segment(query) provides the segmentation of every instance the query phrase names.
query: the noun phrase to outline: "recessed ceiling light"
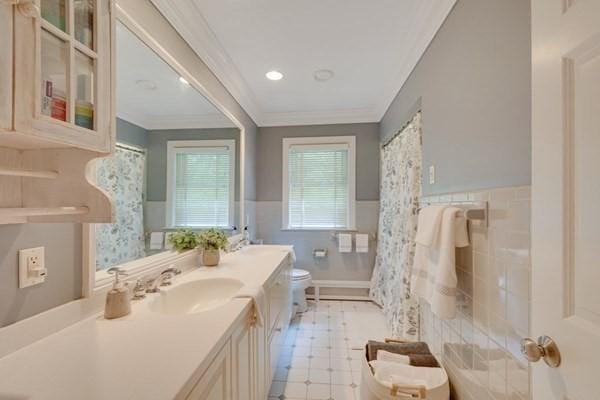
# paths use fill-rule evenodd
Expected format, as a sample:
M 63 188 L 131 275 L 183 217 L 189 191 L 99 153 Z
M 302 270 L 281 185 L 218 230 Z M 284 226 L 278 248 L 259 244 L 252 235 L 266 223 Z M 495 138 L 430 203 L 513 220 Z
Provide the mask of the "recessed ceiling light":
M 264 75 L 270 80 L 276 81 L 283 78 L 283 74 L 281 72 L 274 70 L 268 72 Z
M 316 70 L 313 74 L 314 79 L 317 81 L 322 82 L 327 81 L 333 78 L 335 73 L 331 70 L 327 69 L 319 69 L 321 70 Z
M 186 85 L 189 85 L 189 83 L 185 78 L 180 76 L 179 79 L 180 82 Z
M 150 80 L 138 80 L 135 82 L 137 86 L 143 89 L 152 91 L 157 89 L 157 87 L 156 83 Z

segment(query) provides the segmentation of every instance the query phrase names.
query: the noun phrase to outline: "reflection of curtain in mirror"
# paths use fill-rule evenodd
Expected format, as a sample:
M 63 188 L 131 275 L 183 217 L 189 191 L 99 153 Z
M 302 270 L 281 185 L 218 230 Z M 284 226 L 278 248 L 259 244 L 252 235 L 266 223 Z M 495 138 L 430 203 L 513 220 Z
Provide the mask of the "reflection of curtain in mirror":
M 419 111 L 413 118 L 381 151 L 380 214 L 376 261 L 372 278 L 370 294 L 373 300 L 382 306 L 394 336 L 412 340 L 418 339 L 419 333 L 417 299 L 410 293 L 410 274 L 414 257 L 417 226 L 418 204 L 421 191 L 421 115 Z
M 97 163 L 97 184 L 110 194 L 115 204 L 115 223 L 109 224 L 96 224 L 96 270 L 104 269 L 145 256 L 145 247 L 143 217 L 143 201 L 145 154 L 133 150 L 117 147 L 114 154 L 110 157 L 99 159 Z

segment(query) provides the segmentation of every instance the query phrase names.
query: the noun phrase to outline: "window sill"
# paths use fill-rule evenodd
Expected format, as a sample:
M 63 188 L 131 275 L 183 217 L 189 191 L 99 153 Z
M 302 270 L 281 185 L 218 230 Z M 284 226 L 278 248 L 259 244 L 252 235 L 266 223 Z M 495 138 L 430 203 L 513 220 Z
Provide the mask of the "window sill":
M 193 231 L 198 230 L 203 230 L 212 229 L 210 228 L 218 229 L 226 231 L 231 231 L 235 230 L 235 227 L 229 226 L 225 227 L 213 226 L 167 226 L 162 228 L 163 231 L 175 231 L 181 229 L 189 229 Z
M 298 231 L 309 231 L 324 232 L 322 231 L 329 232 L 358 232 L 358 229 L 354 227 L 346 228 L 300 228 L 288 227 L 284 227 L 280 229 L 282 230 L 280 231 L 291 231 L 289 232 Z

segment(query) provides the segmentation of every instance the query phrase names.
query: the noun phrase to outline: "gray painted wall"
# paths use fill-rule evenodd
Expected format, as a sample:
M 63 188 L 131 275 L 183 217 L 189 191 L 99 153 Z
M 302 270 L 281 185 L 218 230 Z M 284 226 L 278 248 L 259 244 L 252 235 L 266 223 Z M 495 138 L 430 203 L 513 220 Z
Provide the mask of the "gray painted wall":
M 117 142 L 123 143 L 135 146 L 142 148 L 147 148 L 147 139 L 148 131 L 141 127 L 128 121 L 117 118 L 116 133 L 117 138 Z
M 214 129 L 157 130 L 150 130 L 147 142 L 147 201 L 166 201 L 166 179 L 167 157 L 167 142 L 175 140 L 219 140 L 234 139 L 236 142 L 236 179 L 235 188 L 236 186 L 235 200 L 239 200 L 239 171 L 240 151 L 239 140 L 239 129 L 235 128 L 218 128 Z
M 363 124 L 347 124 L 279 127 L 263 127 L 259 128 L 258 142 L 256 158 L 257 194 L 257 201 L 282 201 L 282 148 L 283 138 L 292 137 L 331 136 L 356 136 L 356 200 L 379 200 L 379 123 L 365 123 Z
M 308 270 L 312 273 L 313 279 L 324 280 L 370 280 L 375 256 L 375 243 L 371 243 L 370 251 L 364 254 L 350 253 L 339 253 L 336 241 L 332 239 L 330 231 L 281 231 L 282 191 L 282 148 L 283 138 L 290 137 L 335 136 L 356 136 L 357 149 L 356 180 L 356 224 L 359 232 L 369 233 L 377 231 L 379 199 L 379 125 L 375 123 L 366 124 L 350 124 L 259 128 L 258 135 L 256 160 L 257 193 L 256 212 L 257 228 L 256 237 L 268 243 L 294 245 L 297 257 L 296 267 Z M 327 248 L 329 252 L 327 259 L 314 259 L 311 252 L 317 248 Z
M 389 108 L 381 122 L 381 137 L 383 141 L 397 131 L 412 115 L 419 102 L 422 110 L 423 130 L 423 162 L 425 178 L 430 164 L 436 167 L 436 183 L 430 186 L 427 178 L 423 179 L 423 194 L 436 194 L 494 187 L 526 185 L 531 182 L 530 106 L 531 88 L 530 0 L 459 0 L 407 81 Z
M 27 224 L 23 225 L 6 225 L 0 226 L 0 327 L 4 326 L 81 297 L 82 289 L 82 271 L 81 267 L 82 257 L 82 229 L 80 224 Z M 22 289 L 18 289 L 18 250 L 33 247 L 45 246 L 46 266 L 48 273 L 45 283 Z

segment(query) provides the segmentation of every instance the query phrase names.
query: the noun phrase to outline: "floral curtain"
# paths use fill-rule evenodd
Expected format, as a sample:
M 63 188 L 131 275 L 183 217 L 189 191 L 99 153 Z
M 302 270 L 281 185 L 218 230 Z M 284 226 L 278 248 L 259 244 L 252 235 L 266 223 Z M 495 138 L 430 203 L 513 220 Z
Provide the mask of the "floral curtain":
M 372 299 L 382 307 L 394 336 L 412 340 L 418 339 L 419 332 L 417 299 L 412 297 L 410 289 L 410 274 L 414 257 L 419 198 L 421 194 L 421 159 L 422 155 L 421 140 L 421 115 L 419 111 L 413 118 L 381 151 L 381 178 L 379 227 L 376 262 L 371 282 L 370 294 Z
M 115 203 L 115 222 L 111 224 L 96 224 L 96 269 L 101 270 L 133 260 L 140 258 L 145 256 L 145 244 L 143 218 L 143 204 L 145 153 L 117 147 L 115 152 L 112 156 L 101 159 L 97 162 L 97 184 L 111 195 Z

